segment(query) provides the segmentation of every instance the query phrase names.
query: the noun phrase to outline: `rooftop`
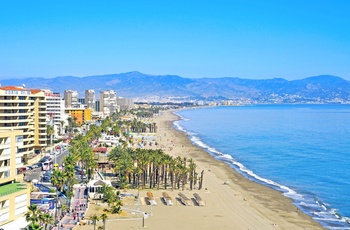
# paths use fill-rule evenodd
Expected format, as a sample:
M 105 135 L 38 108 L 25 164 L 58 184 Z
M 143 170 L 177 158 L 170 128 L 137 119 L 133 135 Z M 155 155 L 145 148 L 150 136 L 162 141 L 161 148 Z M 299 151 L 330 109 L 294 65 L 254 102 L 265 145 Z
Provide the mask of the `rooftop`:
M 9 183 L 11 184 L 1 185 L 0 186 L 0 197 L 8 195 L 22 190 L 27 189 L 27 188 L 26 184 L 20 183 Z

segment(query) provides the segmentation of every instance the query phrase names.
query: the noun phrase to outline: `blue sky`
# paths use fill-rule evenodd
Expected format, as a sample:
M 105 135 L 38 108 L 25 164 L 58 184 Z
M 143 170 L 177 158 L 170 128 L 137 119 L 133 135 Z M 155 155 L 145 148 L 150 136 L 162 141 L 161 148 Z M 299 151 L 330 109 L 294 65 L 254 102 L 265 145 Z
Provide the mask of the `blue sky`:
M 31 1 L 1 0 L 0 5 L 0 79 L 35 77 L 82 76 L 138 71 L 156 75 L 171 74 L 189 78 L 212 77 L 237 77 L 253 79 L 260 79 L 280 77 L 290 80 L 325 74 L 335 75 L 350 80 L 350 1 L 346 0 L 325 1 L 303 0 L 280 1 L 275 0 L 189 1 L 131 1 L 63 1 Z

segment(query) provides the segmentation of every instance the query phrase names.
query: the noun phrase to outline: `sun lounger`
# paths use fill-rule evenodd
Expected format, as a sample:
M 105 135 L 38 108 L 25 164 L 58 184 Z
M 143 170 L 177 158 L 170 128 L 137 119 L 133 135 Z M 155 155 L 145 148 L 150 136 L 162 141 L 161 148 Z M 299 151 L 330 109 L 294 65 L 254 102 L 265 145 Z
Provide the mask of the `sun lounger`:
M 147 192 L 148 202 L 149 200 L 150 205 L 155 206 L 157 205 L 157 203 L 154 197 L 152 192 L 148 191 L 150 192 Z
M 167 206 L 172 206 L 173 205 L 172 198 L 167 194 L 169 193 L 164 192 L 162 193 L 164 201 L 165 202 Z
M 199 206 L 205 206 L 205 205 L 202 199 L 199 195 L 198 193 L 194 193 L 194 196 L 195 200 Z
M 182 193 L 179 193 L 179 196 L 182 203 L 187 206 L 191 206 L 192 204 L 191 200 Z

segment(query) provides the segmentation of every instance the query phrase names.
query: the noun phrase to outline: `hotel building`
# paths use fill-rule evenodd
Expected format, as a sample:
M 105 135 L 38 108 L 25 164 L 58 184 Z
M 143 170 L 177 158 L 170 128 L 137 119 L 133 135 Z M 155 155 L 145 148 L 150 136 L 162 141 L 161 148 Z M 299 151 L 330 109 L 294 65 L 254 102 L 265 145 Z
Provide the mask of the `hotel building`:
M 19 226 L 7 226 L 13 223 L 12 221 L 22 218 L 27 211 L 27 208 L 30 204 L 30 187 L 23 183 L 18 183 L 19 181 L 23 181 L 23 174 L 18 173 L 23 165 L 22 160 L 23 152 L 18 151 L 23 148 L 25 144 L 23 134 L 24 134 L 23 130 L 0 130 L 0 228 L 9 229 L 19 228 Z
M 56 93 L 51 91 L 52 90 L 43 90 L 45 94 L 47 103 L 47 113 L 50 118 L 50 124 L 55 126 L 55 132 L 59 131 L 59 133 L 62 133 L 64 124 L 68 122 L 65 121 L 67 120 L 64 111 L 65 107 L 63 98 L 60 95 L 60 93 Z
M 117 102 L 116 92 L 113 90 L 106 90 L 100 92 L 100 112 L 101 112 L 105 115 L 103 116 L 108 116 L 118 111 L 119 109 Z
M 47 144 L 47 108 L 45 95 L 43 91 L 35 89 L 27 89 L 22 87 L 7 86 L 3 87 L 0 87 L 0 130 L 10 131 L 15 130 L 23 130 L 23 145 L 17 148 L 17 153 L 23 155 L 22 160 L 24 163 L 36 153 L 40 153 Z
M 85 100 L 86 108 L 88 108 L 92 110 L 93 111 L 95 111 L 95 91 L 91 89 L 87 90 L 85 90 Z
M 80 106 L 78 100 L 78 92 L 73 90 L 66 90 L 64 91 L 64 95 L 65 107 L 68 108 L 79 108 Z

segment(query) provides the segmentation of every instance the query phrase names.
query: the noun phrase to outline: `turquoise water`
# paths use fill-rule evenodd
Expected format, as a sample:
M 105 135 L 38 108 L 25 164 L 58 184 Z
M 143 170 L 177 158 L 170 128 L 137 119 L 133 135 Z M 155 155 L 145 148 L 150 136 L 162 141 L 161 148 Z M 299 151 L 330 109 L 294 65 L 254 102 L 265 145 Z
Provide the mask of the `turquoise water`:
M 205 149 L 219 160 L 223 160 L 248 178 L 281 191 L 284 195 L 293 199 L 295 205 L 326 227 L 330 229 L 350 229 L 350 171 L 349 167 L 350 161 L 350 105 L 259 105 L 257 106 L 225 107 L 215 107 L 185 110 L 176 112 L 183 119 L 174 123 L 175 127 L 187 133 L 195 144 Z

